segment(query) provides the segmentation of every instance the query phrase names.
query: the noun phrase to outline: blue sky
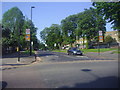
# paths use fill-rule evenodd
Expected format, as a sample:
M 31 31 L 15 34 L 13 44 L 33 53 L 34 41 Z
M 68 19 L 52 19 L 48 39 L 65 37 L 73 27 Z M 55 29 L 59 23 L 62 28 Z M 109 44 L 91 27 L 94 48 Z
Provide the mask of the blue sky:
M 23 14 L 25 17 L 30 19 L 31 15 L 31 10 L 30 12 L 31 6 L 35 6 L 35 8 L 33 8 L 32 19 L 33 22 L 36 27 L 38 28 L 37 33 L 37 37 L 40 41 L 40 31 L 41 31 L 46 27 L 48 27 L 52 25 L 53 24 L 60 24 L 61 20 L 65 18 L 70 15 L 76 14 L 82 12 L 86 8 L 92 7 L 92 2 L 6 2 L 2 3 L 2 13 L 4 13 L 9 9 L 16 6 L 23 12 Z M 109 27 L 112 25 L 108 24 L 107 25 L 107 31 L 111 31 L 112 29 Z

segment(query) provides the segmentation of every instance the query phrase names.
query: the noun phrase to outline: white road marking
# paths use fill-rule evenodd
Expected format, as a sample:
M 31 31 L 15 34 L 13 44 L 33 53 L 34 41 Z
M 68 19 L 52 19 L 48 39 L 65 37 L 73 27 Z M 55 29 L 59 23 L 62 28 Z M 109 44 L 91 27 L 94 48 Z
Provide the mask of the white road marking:
M 66 57 L 72 58 L 75 59 L 76 57 L 83 58 L 89 58 L 86 56 L 72 56 L 74 57 L 67 55 L 63 55 Z
M 77 56 L 75 57 L 85 58 L 89 58 L 86 56 Z
M 52 55 L 50 56 L 45 56 L 48 57 L 60 57 L 56 55 Z

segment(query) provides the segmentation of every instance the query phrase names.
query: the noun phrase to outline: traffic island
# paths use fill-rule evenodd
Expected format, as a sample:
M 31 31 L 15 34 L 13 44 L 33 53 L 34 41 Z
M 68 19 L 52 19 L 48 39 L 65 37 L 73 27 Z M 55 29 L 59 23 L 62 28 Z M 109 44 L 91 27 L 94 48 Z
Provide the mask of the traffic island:
M 21 51 L 20 61 L 18 63 L 18 58 L 17 53 L 13 53 L 8 55 L 4 55 L 2 58 L 2 63 L 1 67 L 2 71 L 4 68 L 15 67 L 27 66 L 33 64 L 37 63 L 42 61 L 40 57 L 39 58 L 37 52 L 36 54 L 32 54 L 32 56 L 28 56 L 30 55 L 26 53 L 22 53 Z M 5 68 L 5 70 L 6 70 L 6 69 Z

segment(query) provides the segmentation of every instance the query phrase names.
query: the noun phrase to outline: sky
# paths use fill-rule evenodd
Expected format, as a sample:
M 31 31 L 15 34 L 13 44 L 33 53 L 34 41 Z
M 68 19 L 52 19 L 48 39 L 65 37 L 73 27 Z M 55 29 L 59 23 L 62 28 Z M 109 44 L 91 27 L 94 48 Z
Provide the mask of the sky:
M 40 37 L 40 31 L 42 31 L 45 27 L 49 27 L 53 24 L 60 24 L 61 20 L 64 19 L 70 15 L 76 14 L 81 12 L 84 11 L 85 8 L 90 9 L 88 8 L 92 7 L 92 2 L 2 2 L 2 15 L 7 11 L 13 7 L 15 7 L 15 6 L 19 8 L 22 12 L 25 17 L 31 19 L 31 6 L 32 6 L 36 7 L 32 9 L 32 20 L 35 26 L 38 28 L 37 33 L 37 37 L 40 41 L 41 40 Z M 110 23 L 109 25 L 108 23 L 106 27 L 107 31 L 112 31 Z

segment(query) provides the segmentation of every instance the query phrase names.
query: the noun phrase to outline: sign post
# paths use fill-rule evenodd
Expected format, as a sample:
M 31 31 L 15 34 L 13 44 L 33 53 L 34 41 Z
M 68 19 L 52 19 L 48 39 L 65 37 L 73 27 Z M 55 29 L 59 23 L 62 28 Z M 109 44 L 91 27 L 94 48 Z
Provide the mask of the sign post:
M 26 29 L 26 33 L 25 38 L 26 41 L 30 41 L 30 29 Z
M 26 34 L 25 39 L 27 40 L 25 41 L 30 41 L 30 34 Z
M 100 44 L 99 43 L 102 42 L 103 42 L 103 35 L 102 31 L 99 31 L 99 36 L 98 47 L 98 53 L 100 56 Z
M 18 51 L 18 61 L 16 62 L 20 62 L 20 34 L 21 36 L 20 32 L 21 30 L 19 28 L 18 32 L 19 30 L 19 34 L 17 35 L 19 35 L 18 42 L 17 53 Z
M 25 37 L 26 41 L 30 41 L 30 29 L 26 29 L 26 36 Z

